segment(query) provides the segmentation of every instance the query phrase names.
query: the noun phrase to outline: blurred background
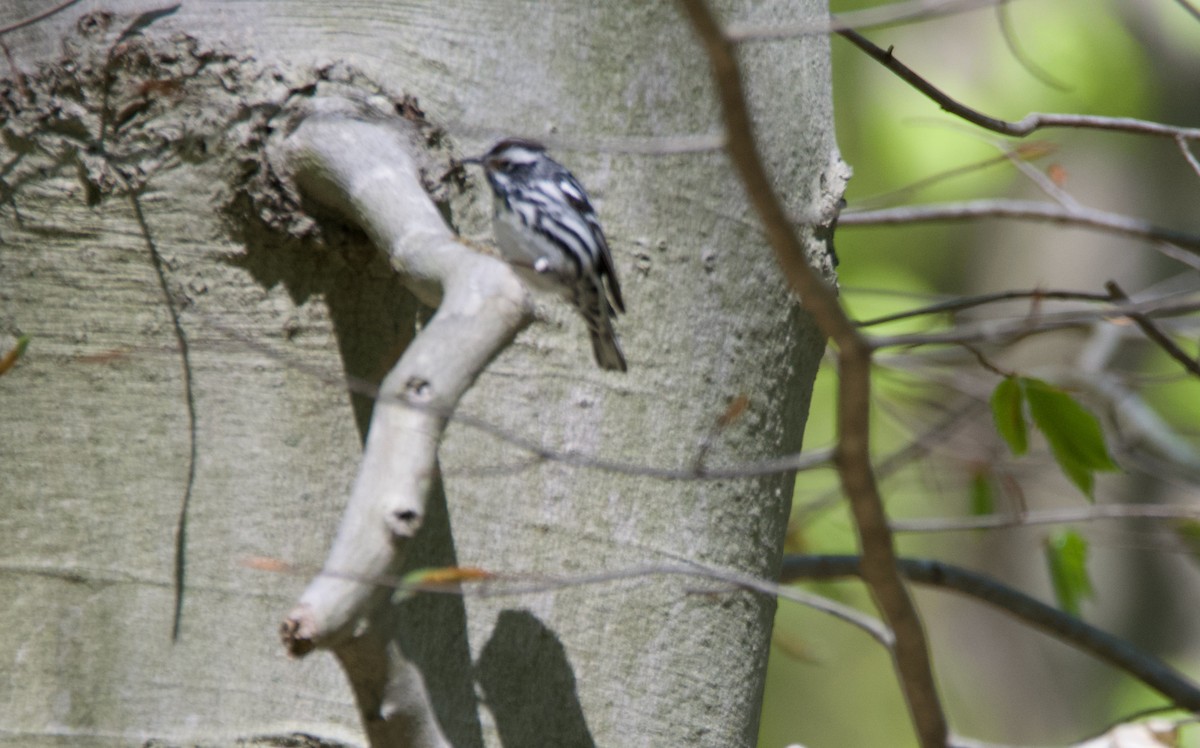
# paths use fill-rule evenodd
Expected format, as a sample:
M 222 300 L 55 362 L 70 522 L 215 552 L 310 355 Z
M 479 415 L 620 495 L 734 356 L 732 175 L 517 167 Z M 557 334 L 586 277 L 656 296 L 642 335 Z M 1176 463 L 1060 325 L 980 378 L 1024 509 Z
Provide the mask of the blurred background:
M 1018 161 L 1083 205 L 1200 234 L 1200 178 L 1172 139 L 1069 129 L 1044 130 L 1018 142 L 975 128 L 948 114 L 843 39 L 832 37 L 839 146 L 855 174 L 847 194 L 848 210 L 993 198 L 1053 201 L 1045 189 L 1002 154 L 1019 147 Z M 1200 128 L 1200 21 L 1181 0 L 1027 0 L 863 34 L 962 103 L 1012 121 L 1033 111 L 1141 118 Z M 1077 228 L 995 219 L 956 224 L 840 228 L 836 238 L 843 298 L 855 319 L 865 320 L 951 297 L 1006 290 L 1063 289 L 1101 293 L 1110 279 L 1131 295 L 1197 294 L 1200 273 L 1145 242 Z M 1038 436 L 1027 456 L 1013 458 L 992 425 L 986 399 L 1001 378 L 962 348 L 882 350 L 875 373 L 874 452 L 879 460 L 920 442 L 881 484 L 893 519 L 969 517 L 973 514 L 1088 506 L 1086 497 L 1062 476 Z M 1164 704 L 1164 699 L 1125 675 L 982 604 L 930 588 L 916 588 L 952 730 L 970 738 L 1007 745 L 1067 745 L 1095 735 L 1136 711 Z M 1100 323 L 1007 345 L 981 345 L 988 361 L 1000 369 L 1063 385 L 1101 419 L 1111 452 L 1123 471 L 1097 475 L 1096 504 L 1156 503 L 1199 506 L 1200 383 L 1129 325 Z M 901 554 L 963 565 L 1054 603 L 1045 547 L 1059 533 L 1071 529 L 1087 540 L 1087 566 L 1094 594 L 1082 603 L 1081 616 L 1200 680 L 1199 568 L 1178 522 L 1106 520 L 1005 529 L 897 534 Z M 888 655 L 860 630 L 785 601 L 779 608 L 759 742 L 762 748 L 902 747 L 916 744 Z M 797 479 L 790 550 L 799 553 L 856 553 L 856 540 L 831 470 Z M 870 327 L 872 334 L 909 332 L 1086 306 L 1024 301 Z M 806 449 L 832 444 L 835 376 L 827 365 L 819 379 L 805 441 Z M 807 584 L 808 588 L 875 613 L 860 583 Z M 1197 328 L 1186 318 L 1171 322 L 1176 341 L 1195 357 Z M 833 0 L 833 12 L 860 10 L 875 3 Z M 1183 728 L 1181 746 L 1200 746 L 1200 728 Z

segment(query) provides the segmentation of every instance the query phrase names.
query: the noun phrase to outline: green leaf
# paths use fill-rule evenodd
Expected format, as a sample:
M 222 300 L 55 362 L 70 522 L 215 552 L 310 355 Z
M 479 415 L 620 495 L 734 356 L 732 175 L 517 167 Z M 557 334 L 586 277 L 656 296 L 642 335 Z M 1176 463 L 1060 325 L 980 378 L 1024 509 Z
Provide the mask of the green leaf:
M 1084 495 L 1090 501 L 1094 501 L 1094 471 L 1082 466 L 1078 463 L 1062 457 L 1056 450 L 1054 454 L 1061 469 L 1066 476 Z
M 997 430 L 1007 443 L 1012 453 L 1017 456 L 1025 454 L 1028 449 L 1027 425 L 1023 413 L 1023 395 L 1020 381 L 1015 377 L 1010 376 L 1002 380 L 993 391 L 990 401 L 994 422 Z
M 1049 570 L 1056 598 L 1061 610 L 1079 617 L 1082 600 L 1094 598 L 1094 591 L 1087 573 L 1086 565 L 1088 548 L 1086 539 L 1073 530 L 1065 530 L 1046 539 L 1045 550 Z
M 1119 469 L 1109 455 L 1102 430 L 1096 417 L 1065 391 L 1038 379 L 1022 378 L 1021 383 L 1034 423 L 1045 437 L 1059 466 L 1067 476 L 1088 498 L 1092 497 L 1094 472 L 1099 471 L 1111 471 Z
M 970 511 L 973 516 L 980 516 L 992 514 L 994 510 L 994 495 L 991 477 L 985 470 L 977 470 L 972 477 L 969 488 L 970 504 Z

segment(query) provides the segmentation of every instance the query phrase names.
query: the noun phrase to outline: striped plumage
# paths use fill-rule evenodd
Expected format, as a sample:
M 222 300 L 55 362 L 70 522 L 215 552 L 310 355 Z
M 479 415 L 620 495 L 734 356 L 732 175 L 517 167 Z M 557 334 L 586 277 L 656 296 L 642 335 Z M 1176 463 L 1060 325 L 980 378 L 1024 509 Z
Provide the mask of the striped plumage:
M 534 285 L 564 295 L 578 308 L 588 327 L 596 360 L 604 369 L 626 371 L 626 363 L 611 323 L 615 314 L 625 309 L 609 246 L 585 191 L 569 171 L 546 154 L 542 144 L 510 137 L 497 143 L 483 156 L 463 161 L 482 165 L 495 198 L 493 226 L 497 245 L 503 257 Z

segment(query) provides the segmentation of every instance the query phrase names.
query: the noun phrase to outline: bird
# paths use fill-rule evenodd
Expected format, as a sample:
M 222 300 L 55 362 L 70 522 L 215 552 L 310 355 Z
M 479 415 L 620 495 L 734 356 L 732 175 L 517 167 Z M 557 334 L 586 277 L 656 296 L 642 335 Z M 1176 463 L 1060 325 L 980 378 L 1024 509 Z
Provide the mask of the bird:
M 493 229 L 499 254 L 533 286 L 563 296 L 575 306 L 587 324 L 596 361 L 602 369 L 626 372 L 627 364 L 613 328 L 613 318 L 625 308 L 611 252 L 599 220 L 584 188 L 570 171 L 552 158 L 541 143 L 511 136 L 498 141 L 481 156 L 462 159 L 460 163 L 481 165 L 493 194 Z

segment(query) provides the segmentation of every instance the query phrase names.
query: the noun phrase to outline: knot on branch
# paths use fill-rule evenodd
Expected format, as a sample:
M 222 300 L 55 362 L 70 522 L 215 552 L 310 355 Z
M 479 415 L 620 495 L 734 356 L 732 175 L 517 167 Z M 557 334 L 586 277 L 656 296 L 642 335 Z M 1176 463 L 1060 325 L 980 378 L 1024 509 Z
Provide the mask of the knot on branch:
M 433 388 L 428 380 L 420 377 L 412 377 L 405 383 L 405 392 L 409 401 L 415 403 L 427 403 L 433 399 Z
M 317 647 L 313 639 L 312 620 L 305 606 L 298 606 L 280 626 L 280 638 L 289 656 L 296 658 L 302 658 Z
M 385 519 L 385 524 L 393 537 L 393 541 L 403 541 L 412 538 L 420 528 L 423 522 L 423 517 L 422 513 L 412 509 L 399 509 L 390 513 Z

